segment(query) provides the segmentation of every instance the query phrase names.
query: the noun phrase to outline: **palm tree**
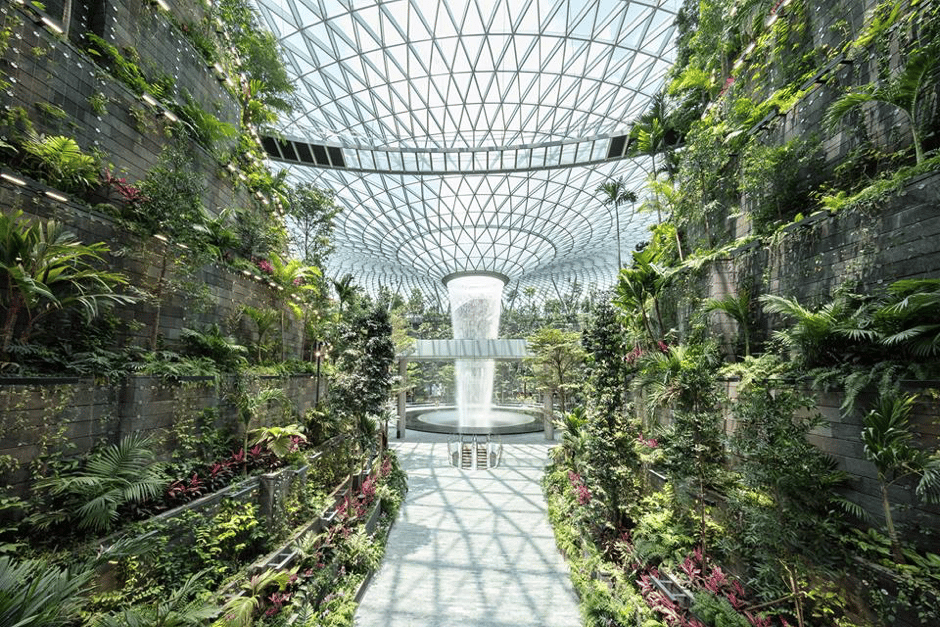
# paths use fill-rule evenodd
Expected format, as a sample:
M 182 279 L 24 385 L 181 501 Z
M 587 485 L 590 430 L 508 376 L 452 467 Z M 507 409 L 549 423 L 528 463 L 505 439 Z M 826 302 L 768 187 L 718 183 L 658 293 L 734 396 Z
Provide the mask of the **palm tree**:
M 353 277 L 350 273 L 341 278 L 332 280 L 332 283 L 337 295 L 339 302 L 339 313 L 342 314 L 345 305 L 352 303 L 358 291 L 359 287 L 353 284 Z
M 738 325 L 743 337 L 745 345 L 745 357 L 750 357 L 750 295 L 748 289 L 742 289 L 737 295 L 729 294 L 721 299 L 708 299 L 703 302 L 702 307 L 705 312 L 720 311 L 734 320 Z
M 104 306 L 115 304 L 130 304 L 136 302 L 136 298 L 115 293 L 113 288 L 128 283 L 122 274 L 96 269 L 95 264 L 104 262 L 102 255 L 110 250 L 102 243 L 84 245 L 71 233 L 67 232 L 60 223 L 49 221 L 44 224 L 24 220 L 22 210 L 10 214 L 0 215 L 0 305 L 6 312 L 0 336 L 0 360 L 5 357 L 19 327 L 19 341 L 27 341 L 38 322 L 57 310 L 78 309 L 89 319 L 97 317 Z
M 615 224 L 617 243 L 617 251 L 618 269 L 623 267 L 621 256 L 619 216 L 619 207 L 624 204 L 637 201 L 637 196 L 634 191 L 627 189 L 622 177 L 617 179 L 609 181 L 598 186 L 595 191 L 602 196 L 601 201 L 603 205 L 609 208 L 610 206 L 614 207 Z
M 938 62 L 936 53 L 939 46 L 931 46 L 911 56 L 905 68 L 885 85 L 871 83 L 845 94 L 831 105 L 826 115 L 826 123 L 833 128 L 852 110 L 867 103 L 876 102 L 886 103 L 902 111 L 908 121 L 912 136 L 917 164 L 922 163 L 924 157 L 920 127 L 921 109 L 927 86 L 932 82 Z
M 940 452 L 931 455 L 913 446 L 914 435 L 910 428 L 910 413 L 917 396 L 880 396 L 875 406 L 864 418 L 864 426 L 861 436 L 866 457 L 875 464 L 881 490 L 883 511 L 894 558 L 897 563 L 903 563 L 903 557 L 897 532 L 894 525 L 888 490 L 895 483 L 904 477 L 913 476 L 920 477 L 915 491 L 921 497 L 933 502 L 940 500 Z
M 877 311 L 893 327 L 881 340 L 886 346 L 901 346 L 907 349 L 914 357 L 927 358 L 940 355 L 940 287 L 940 279 L 910 279 L 895 282 L 887 289 L 893 298 L 900 300 Z
M 136 432 L 125 437 L 118 443 L 91 455 L 83 469 L 45 479 L 37 483 L 38 490 L 48 488 L 52 495 L 66 495 L 66 505 L 64 509 L 45 516 L 40 525 L 44 527 L 74 515 L 78 520 L 78 528 L 102 532 L 107 531 L 118 518 L 118 509 L 125 504 L 142 502 L 158 496 L 167 483 L 162 464 L 155 462 L 148 437 Z
M 9 556 L 0 556 L 0 625 L 16 627 L 20 626 L 55 627 L 73 624 L 86 598 L 81 593 L 93 574 L 91 570 L 77 570 L 57 567 L 42 560 L 25 560 L 17 563 Z

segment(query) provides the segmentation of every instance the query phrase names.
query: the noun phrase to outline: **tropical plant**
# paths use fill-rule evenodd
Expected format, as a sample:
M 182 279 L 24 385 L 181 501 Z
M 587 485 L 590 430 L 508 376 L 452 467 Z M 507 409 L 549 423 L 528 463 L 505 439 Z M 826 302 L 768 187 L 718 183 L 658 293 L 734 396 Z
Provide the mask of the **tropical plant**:
M 301 183 L 289 189 L 287 214 L 298 228 L 290 230 L 294 250 L 302 261 L 309 265 L 321 267 L 334 247 L 330 239 L 333 229 L 333 219 L 340 209 L 335 205 L 332 191 L 320 189 L 308 183 Z
M 280 315 L 278 311 L 270 309 L 263 309 L 250 306 L 244 306 L 240 313 L 252 321 L 255 325 L 257 332 L 257 339 L 254 343 L 256 363 L 262 363 L 265 356 L 271 352 L 274 343 L 270 341 L 266 341 L 266 338 L 271 331 L 275 329 L 280 319 Z
M 347 416 L 380 415 L 390 394 L 392 382 L 391 370 L 395 356 L 390 317 L 388 310 L 380 305 L 369 310 L 358 312 L 350 322 L 342 327 L 342 349 L 338 357 L 338 376 L 331 387 L 330 402 L 338 414 Z
M 273 403 L 283 407 L 288 405 L 290 401 L 283 388 L 265 388 L 253 393 L 242 391 L 236 393 L 236 402 L 239 413 L 239 417 L 244 431 L 242 452 L 244 455 L 243 474 L 247 474 L 248 457 L 247 455 L 251 423 L 260 415 L 261 411 L 267 409 Z
M 204 110 L 185 89 L 182 93 L 184 104 L 177 109 L 189 133 L 195 141 L 210 151 L 216 148 L 217 144 L 226 140 L 232 140 L 238 136 L 238 130 L 234 125 L 221 121 L 214 115 Z
M 615 226 L 617 237 L 617 254 L 618 268 L 622 268 L 620 240 L 620 231 L 619 210 L 621 206 L 628 203 L 632 203 L 637 201 L 637 194 L 632 190 L 627 189 L 626 185 L 622 177 L 617 179 L 609 181 L 598 186 L 595 191 L 601 195 L 601 203 L 608 208 L 613 207 L 615 220 Z
M 854 295 L 840 293 L 837 297 L 814 311 L 800 304 L 796 299 L 772 295 L 764 295 L 759 298 L 765 312 L 787 316 L 794 321 L 789 328 L 775 331 L 773 335 L 783 346 L 796 352 L 803 365 L 809 367 L 820 365 L 843 363 L 849 351 L 859 352 L 865 350 L 866 344 L 877 338 L 877 332 L 870 325 L 871 311 L 870 304 Z
M 567 410 L 567 398 L 581 386 L 581 375 L 587 355 L 581 345 L 580 333 L 573 331 L 565 331 L 549 327 L 543 327 L 527 338 L 527 347 L 531 356 L 525 360 L 532 369 L 534 378 L 538 386 L 546 392 L 558 395 L 561 411 L 563 415 Z
M 646 393 L 649 413 L 653 414 L 658 408 L 667 407 L 696 412 L 709 411 L 715 407 L 718 399 L 715 386 L 717 369 L 720 362 L 716 347 L 711 344 L 677 344 L 647 352 L 639 360 L 640 369 L 634 383 Z
M 37 489 L 46 490 L 54 497 L 61 497 L 65 500 L 58 510 L 40 516 L 38 526 L 42 528 L 75 517 L 78 528 L 99 532 L 107 532 L 117 520 L 120 508 L 130 504 L 140 503 L 158 496 L 167 482 L 162 464 L 156 462 L 150 448 L 150 439 L 138 432 L 123 437 L 119 443 L 91 454 L 80 469 L 43 479 L 36 484 Z
M 220 627 L 250 627 L 253 623 L 256 614 L 261 607 L 265 594 L 273 591 L 280 592 L 284 590 L 297 570 L 289 571 L 278 571 L 271 569 L 250 577 L 241 587 L 241 593 L 230 598 L 221 609 L 221 618 L 214 624 Z
M 891 301 L 874 313 L 875 320 L 883 330 L 881 341 L 884 345 L 891 347 L 901 347 L 917 358 L 930 358 L 940 355 L 940 279 L 899 280 L 887 287 Z
M 0 348 L 0 359 L 5 359 L 14 337 L 26 343 L 39 322 L 55 311 L 76 309 L 83 312 L 87 320 L 97 317 L 106 305 L 135 303 L 137 298 L 116 293 L 113 288 L 128 283 L 122 274 L 97 269 L 94 264 L 105 262 L 102 256 L 110 250 L 102 243 L 84 245 L 58 222 L 50 221 L 44 223 L 25 220 L 21 211 L 0 215 L 0 282 L 4 286 L 0 293 L 0 305 L 5 311 Z
M 119 612 L 95 617 L 91 623 L 92 627 L 199 627 L 220 613 L 217 606 L 191 600 L 201 589 L 200 579 L 204 576 L 206 571 L 201 571 L 190 576 L 182 586 L 174 591 L 163 600 L 149 605 L 132 607 Z
M 223 372 L 237 372 L 247 366 L 247 348 L 238 344 L 231 336 L 224 336 L 217 324 L 211 324 L 203 332 L 185 328 L 181 330 L 181 339 L 186 350 L 193 357 L 207 357 L 216 363 Z
M 85 154 L 73 139 L 62 136 L 48 136 L 31 133 L 22 146 L 24 153 L 24 164 L 40 175 L 51 186 L 70 193 L 82 193 L 97 184 L 99 177 L 99 162 L 94 156 Z
M 140 226 L 144 233 L 149 235 L 161 233 L 177 240 L 194 242 L 198 240 L 199 228 L 207 221 L 202 199 L 205 188 L 204 180 L 182 143 L 176 142 L 166 146 L 162 152 L 158 163 L 141 183 L 140 188 L 145 198 L 130 217 Z
M 255 445 L 261 444 L 278 458 L 284 458 L 296 450 L 299 444 L 306 441 L 303 427 L 297 424 L 291 424 L 282 427 L 278 426 L 268 426 L 255 429 L 250 432 L 250 436 L 255 439 L 251 443 Z
M 702 304 L 702 311 L 707 312 L 718 311 L 733 319 L 737 324 L 744 341 L 745 349 L 745 357 L 749 357 L 751 353 L 751 345 L 750 341 L 751 329 L 750 295 L 748 289 L 742 289 L 737 295 L 729 294 L 721 299 L 707 299 Z
M 904 68 L 885 85 L 871 83 L 846 93 L 830 106 L 826 115 L 826 123 L 833 128 L 851 111 L 860 106 L 870 103 L 885 103 L 901 111 L 907 119 L 915 152 L 916 163 L 920 164 L 924 159 L 922 129 L 929 111 L 926 105 L 929 86 L 935 82 L 938 63 L 937 51 L 940 47 L 933 45 L 912 54 Z
M 831 504 L 843 503 L 834 493 L 833 488 L 845 475 L 834 470 L 834 461 L 807 440 L 807 435 L 820 421 L 820 415 L 804 411 L 815 406 L 814 399 L 782 386 L 771 389 L 764 380 L 741 389 L 731 409 L 737 426 L 730 440 L 730 450 L 741 476 L 742 487 L 729 500 L 738 522 L 738 532 L 725 540 L 754 570 L 753 584 L 770 595 L 785 591 L 776 589 L 784 578 L 779 565 L 794 563 L 793 556 L 822 550 L 835 536 Z
M 940 501 L 940 450 L 931 454 L 913 446 L 914 436 L 910 423 L 910 414 L 917 396 L 879 396 L 875 405 L 864 418 L 864 426 L 861 436 L 866 457 L 875 465 L 881 490 L 882 505 L 887 533 L 890 539 L 894 558 L 897 563 L 904 563 L 899 537 L 894 524 L 889 493 L 889 488 L 903 478 L 913 476 L 918 478 L 916 492 L 918 496 L 932 502 Z
M 0 625 L 15 627 L 54 627 L 70 625 L 77 619 L 85 600 L 82 592 L 94 573 L 90 570 L 64 568 L 39 560 L 15 561 L 11 556 L 0 556 Z
M 670 273 L 658 265 L 659 257 L 657 252 L 649 247 L 641 251 L 633 252 L 633 267 L 621 269 L 615 296 L 614 302 L 622 311 L 628 327 L 640 336 L 645 336 L 649 346 L 655 346 L 663 337 L 665 331 L 658 298 L 669 281 Z
M 353 282 L 354 278 L 351 274 L 345 274 L 342 278 L 332 280 L 333 287 L 337 294 L 337 298 L 339 302 L 339 313 L 342 314 L 345 308 L 355 302 L 360 290 Z
M 583 407 L 577 406 L 570 411 L 562 414 L 561 419 L 556 422 L 557 427 L 562 430 L 561 446 L 555 449 L 563 454 L 566 464 L 577 470 L 579 461 L 583 456 L 587 439 L 585 429 L 588 423 L 588 417 Z

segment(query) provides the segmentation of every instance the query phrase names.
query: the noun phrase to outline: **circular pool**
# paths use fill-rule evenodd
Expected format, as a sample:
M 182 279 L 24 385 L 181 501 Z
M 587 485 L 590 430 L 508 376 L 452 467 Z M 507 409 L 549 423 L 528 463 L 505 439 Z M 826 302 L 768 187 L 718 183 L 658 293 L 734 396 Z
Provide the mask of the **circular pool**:
M 406 412 L 406 428 L 425 432 L 481 435 L 485 434 L 502 435 L 537 432 L 543 430 L 543 422 L 540 409 L 531 407 L 514 407 L 496 406 L 487 413 L 485 426 L 476 426 L 460 428 L 458 424 L 458 413 L 456 407 L 420 407 L 408 408 Z

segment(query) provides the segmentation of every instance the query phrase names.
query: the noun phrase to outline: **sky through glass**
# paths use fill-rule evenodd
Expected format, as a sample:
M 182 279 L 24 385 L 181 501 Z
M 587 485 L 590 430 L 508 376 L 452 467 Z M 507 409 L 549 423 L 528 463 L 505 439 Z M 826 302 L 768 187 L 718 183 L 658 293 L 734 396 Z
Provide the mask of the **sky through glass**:
M 300 105 L 276 130 L 287 139 L 342 150 L 343 168 L 282 163 L 294 180 L 306 180 L 335 191 L 343 211 L 338 218 L 329 274 L 353 273 L 359 283 L 373 291 L 381 284 L 406 294 L 415 286 L 430 294 L 444 294 L 441 278 L 456 271 L 481 270 L 507 275 L 511 288 L 535 287 L 546 298 L 567 292 L 571 281 L 605 287 L 617 277 L 617 246 L 614 215 L 597 199 L 597 185 L 621 175 L 639 190 L 650 166 L 645 160 L 607 159 L 612 137 L 624 135 L 661 85 L 673 58 L 674 18 L 680 1 L 575 0 L 256 0 L 263 21 L 281 42 Z M 637 215 L 627 206 L 620 208 L 621 247 L 625 255 L 648 236 L 649 215 Z

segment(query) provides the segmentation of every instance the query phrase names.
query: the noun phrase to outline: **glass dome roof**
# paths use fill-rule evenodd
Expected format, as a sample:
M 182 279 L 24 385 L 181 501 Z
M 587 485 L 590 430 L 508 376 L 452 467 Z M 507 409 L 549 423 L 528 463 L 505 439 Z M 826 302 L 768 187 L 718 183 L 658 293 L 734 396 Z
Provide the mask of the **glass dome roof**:
M 339 275 L 351 272 L 363 286 L 375 290 L 380 284 L 405 293 L 418 286 L 428 294 L 441 293 L 441 278 L 454 272 L 473 270 L 496 272 L 510 277 L 512 288 L 534 287 L 552 297 L 570 281 L 607 286 L 617 277 L 616 217 L 598 199 L 595 188 L 612 178 L 623 177 L 629 188 L 640 189 L 649 167 L 643 159 L 622 160 L 610 141 L 624 134 L 662 84 L 673 57 L 674 19 L 680 0 L 255 0 L 263 21 L 280 40 L 300 105 L 276 130 L 284 137 L 332 155 L 318 165 L 285 164 L 293 178 L 334 190 L 341 208 L 328 272 Z M 621 248 L 625 253 L 647 237 L 651 217 L 620 207 Z

